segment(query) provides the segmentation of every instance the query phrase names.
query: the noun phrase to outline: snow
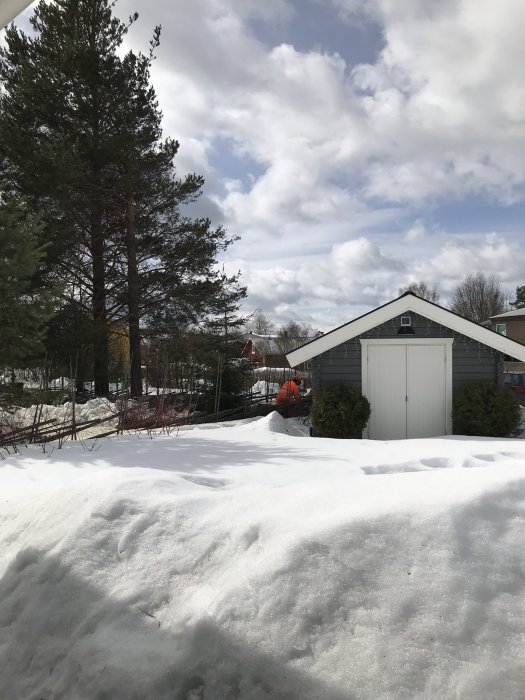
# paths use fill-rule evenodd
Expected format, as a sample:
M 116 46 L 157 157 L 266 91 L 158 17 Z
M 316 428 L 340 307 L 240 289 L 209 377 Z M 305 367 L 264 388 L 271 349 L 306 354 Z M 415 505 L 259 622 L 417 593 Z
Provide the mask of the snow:
M 196 426 L 169 436 L 121 436 L 95 443 L 92 452 L 72 442 L 49 453 L 32 446 L 0 463 L 0 698 L 28 699 L 165 700 L 273 699 L 370 700 L 413 699 L 516 700 L 524 698 L 525 582 L 525 441 L 512 439 L 448 438 L 387 442 L 307 438 L 303 423 L 273 413 L 263 418 L 210 427 Z
M 108 417 L 117 413 L 117 407 L 105 398 L 95 398 L 88 401 L 84 404 L 75 404 L 75 415 L 77 423 L 100 419 Z M 31 425 L 35 418 L 35 414 L 41 407 L 33 405 L 27 408 L 17 407 L 13 410 L 0 410 L 0 420 L 13 427 L 20 427 Z M 61 425 L 69 423 L 72 419 L 73 405 L 70 401 L 60 406 L 43 405 L 40 417 L 40 421 L 54 420 L 57 424 Z
M 74 385 L 74 380 L 70 378 L 64 377 L 60 377 L 54 379 L 49 382 L 49 387 L 52 388 L 59 389 L 66 388 L 70 387 Z
M 277 394 L 280 388 L 280 384 L 263 380 L 258 380 L 252 387 L 251 392 L 254 394 L 260 394 L 263 396 Z
M 294 375 L 296 372 L 295 370 L 288 367 L 279 368 L 262 366 L 252 368 L 255 375 L 263 375 L 273 379 L 274 378 L 285 379 Z

